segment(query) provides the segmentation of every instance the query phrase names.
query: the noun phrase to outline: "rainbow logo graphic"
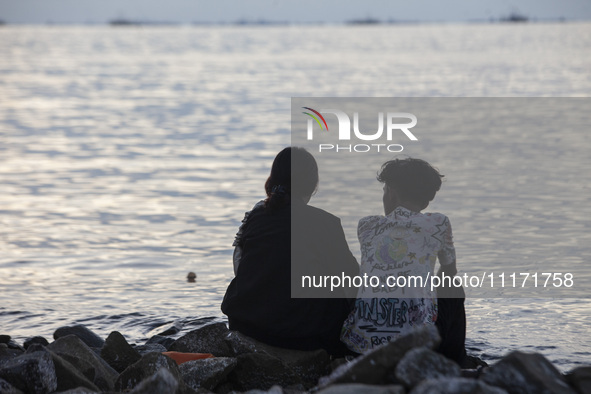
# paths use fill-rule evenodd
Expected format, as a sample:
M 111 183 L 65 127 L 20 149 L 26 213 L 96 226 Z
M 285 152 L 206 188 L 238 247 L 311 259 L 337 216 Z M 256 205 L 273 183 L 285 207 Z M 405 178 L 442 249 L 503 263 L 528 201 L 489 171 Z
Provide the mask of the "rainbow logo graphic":
M 307 107 L 301 107 L 303 108 L 310 111 L 314 113 L 314 114 L 307 112 L 302 112 L 302 113 L 307 115 L 314 119 L 319 125 L 321 129 L 325 129 L 320 121 L 320 119 L 321 119 L 327 131 L 328 131 L 328 128 L 327 123 L 322 115 L 317 111 L 311 108 Z

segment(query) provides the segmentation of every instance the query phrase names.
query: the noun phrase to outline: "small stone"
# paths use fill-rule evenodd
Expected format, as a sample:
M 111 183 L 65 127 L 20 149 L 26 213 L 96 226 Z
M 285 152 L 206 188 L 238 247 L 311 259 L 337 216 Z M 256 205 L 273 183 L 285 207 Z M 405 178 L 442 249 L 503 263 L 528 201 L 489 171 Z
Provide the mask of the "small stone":
M 156 373 L 140 382 L 130 393 L 133 394 L 151 394 L 174 393 L 178 390 L 179 383 L 171 373 L 166 368 L 161 368 Z
M 4 344 L 10 349 L 19 350 L 24 352 L 25 350 L 26 349 L 14 341 L 12 340 L 10 340 Z
M 316 393 L 319 394 L 405 394 L 406 392 L 403 386 L 399 385 L 376 385 L 354 384 L 336 384 L 328 387 Z
M 92 348 L 100 348 L 104 345 L 104 340 L 84 326 L 82 325 L 77 325 L 73 326 L 67 326 L 58 328 L 54 333 L 53 336 L 55 340 L 70 335 L 74 335 L 81 339 L 86 345 Z
M 50 343 L 44 337 L 40 336 L 36 336 L 34 337 L 28 338 L 24 341 L 23 346 L 26 351 L 32 344 L 38 344 L 44 346 L 46 346 Z
M 409 394 L 508 394 L 507 391 L 497 387 L 490 386 L 481 381 L 467 378 L 456 377 L 454 378 L 450 378 L 428 379 L 418 384 Z
M 170 346 L 169 350 L 173 351 L 195 353 L 210 353 L 217 357 L 226 357 L 233 356 L 224 338 L 229 331 L 224 323 L 214 323 L 192 331 L 178 339 Z
M 434 325 L 428 325 L 417 329 L 393 341 L 377 347 L 358 357 L 351 362 L 343 365 L 339 367 L 328 376 L 321 378 L 319 382 L 319 388 L 323 388 L 331 385 L 342 383 L 361 383 L 373 385 L 396 383 L 397 380 L 393 373 L 396 366 L 408 351 L 416 347 L 424 346 L 433 349 L 439 344 L 440 338 L 437 329 Z
M 566 377 L 567 380 L 570 384 L 577 392 L 582 394 L 591 393 L 591 366 L 585 366 L 576 368 L 567 374 Z
M 107 362 L 113 369 L 120 373 L 126 369 L 127 367 L 136 362 L 142 357 L 132 346 L 128 344 L 123 335 L 116 331 L 112 331 L 107 338 L 104 345 L 101 350 L 101 358 Z
M 184 363 L 179 366 L 180 372 L 185 383 L 194 390 L 201 388 L 212 390 L 221 383 L 236 366 L 238 361 L 235 358 L 223 357 L 189 361 Z
M 408 351 L 396 366 L 395 373 L 396 378 L 408 388 L 413 387 L 425 379 L 436 379 L 442 377 L 459 377 L 461 374 L 461 369 L 457 364 L 442 355 L 424 347 L 420 347 Z
M 17 389 L 28 393 L 43 394 L 52 392 L 57 389 L 57 380 L 55 368 L 51 356 L 47 353 L 34 353 L 32 354 L 24 354 L 7 361 L 0 366 L 0 378 L 4 380 Z
M 153 344 L 158 344 L 164 346 L 167 351 L 170 347 L 175 341 L 175 339 L 159 335 L 153 335 L 146 343 L 146 345 Z
M 479 379 L 492 386 L 500 387 L 511 393 L 515 392 L 524 394 L 547 393 L 576 394 L 562 375 L 543 355 L 536 353 L 527 353 L 514 351 L 489 368 L 485 369 Z

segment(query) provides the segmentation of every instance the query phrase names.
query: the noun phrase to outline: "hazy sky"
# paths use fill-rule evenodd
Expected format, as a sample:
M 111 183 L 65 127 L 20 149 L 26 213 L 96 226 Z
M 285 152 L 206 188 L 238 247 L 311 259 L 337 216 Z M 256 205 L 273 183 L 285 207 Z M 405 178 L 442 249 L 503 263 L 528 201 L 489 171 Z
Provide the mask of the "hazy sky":
M 232 22 L 240 19 L 255 20 L 262 19 L 274 21 L 305 22 L 343 22 L 351 19 L 371 17 L 383 20 L 456 21 L 496 18 L 516 11 L 536 19 L 556 18 L 563 17 L 569 19 L 591 19 L 591 0 L 405 0 L 362 0 L 356 1 L 340 0 L 311 0 L 293 1 L 271 0 L 110 0 L 0 0 L 0 20 L 11 23 L 44 23 L 48 22 L 67 23 L 102 23 L 114 18 L 122 18 L 145 21 L 163 21 L 187 23 L 194 22 Z

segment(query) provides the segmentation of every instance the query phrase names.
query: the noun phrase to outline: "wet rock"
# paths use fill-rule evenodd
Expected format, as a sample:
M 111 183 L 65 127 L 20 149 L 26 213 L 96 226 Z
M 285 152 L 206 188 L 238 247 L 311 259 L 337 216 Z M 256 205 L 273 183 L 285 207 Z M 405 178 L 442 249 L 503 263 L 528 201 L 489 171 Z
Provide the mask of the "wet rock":
M 63 358 L 70 363 L 88 379 L 94 383 L 100 390 L 109 391 L 113 389 L 114 382 L 118 375 L 116 371 L 106 363 L 103 359 L 99 357 L 78 337 L 74 335 L 69 335 L 58 339 L 47 346 L 47 349 Z
M 300 392 L 292 390 L 286 390 L 280 386 L 276 385 L 272 387 L 268 390 L 262 390 L 256 389 L 250 390 L 242 394 L 285 394 L 300 393 Z
M 108 336 L 103 347 L 100 354 L 102 359 L 106 361 L 113 369 L 120 373 L 132 364 L 138 361 L 142 357 L 125 339 L 122 334 L 116 331 L 112 331 Z
M 13 386 L 8 382 L 5 380 L 0 378 L 0 393 L 5 394 L 21 394 L 24 393 Z
M 146 345 L 153 344 L 158 344 L 164 346 L 166 352 L 170 347 L 175 341 L 173 338 L 171 338 L 159 335 L 153 335 L 146 343 Z
M 1 335 L 0 336 L 0 343 L 7 343 L 11 340 L 11 336 L 9 335 L 3 334 Z
M 179 366 L 180 372 L 185 383 L 194 390 L 201 388 L 212 390 L 221 383 L 236 366 L 238 361 L 235 358 L 223 357 L 214 358 L 185 362 Z
M 263 390 L 267 390 L 276 385 L 284 387 L 297 385 L 302 391 L 305 390 L 300 379 L 296 373 L 279 359 L 263 353 L 247 353 L 237 357 L 237 364 L 228 377 L 228 381 L 232 383 L 238 390 L 245 391 L 256 389 Z
M 437 329 L 434 325 L 428 325 L 402 336 L 396 340 L 380 346 L 358 357 L 352 361 L 339 367 L 328 376 L 321 378 L 319 382 L 319 387 L 322 388 L 332 385 L 342 383 L 386 384 L 398 382 L 394 374 L 394 369 L 398 363 L 410 349 L 423 346 L 432 349 L 436 347 L 440 342 L 440 338 Z
M 304 351 L 281 348 L 268 345 L 235 331 L 229 331 L 225 339 L 233 354 L 237 355 L 251 353 L 261 353 L 270 355 L 279 359 L 293 370 L 300 378 L 306 387 L 312 387 L 316 385 L 319 378 L 327 373 L 330 362 L 330 357 L 326 351 L 321 349 L 313 351 Z
M 50 343 L 44 337 L 40 336 L 36 336 L 34 337 L 28 338 L 24 341 L 23 346 L 26 351 L 32 344 L 38 344 L 44 346 L 46 346 Z
M 490 366 L 485 361 L 476 356 L 468 355 L 467 354 L 464 360 L 461 365 L 462 370 L 463 369 L 477 369 Z
M 461 369 L 457 364 L 442 355 L 424 347 L 419 347 L 408 351 L 396 366 L 395 373 L 396 378 L 408 388 L 413 387 L 425 379 L 435 379 L 443 377 L 459 377 L 461 374 Z
M 233 356 L 224 338 L 229 331 L 224 323 L 214 323 L 192 331 L 178 339 L 170 346 L 169 350 L 172 351 L 198 353 L 210 353 L 217 357 L 226 357 Z
M 100 348 L 104 345 L 104 340 L 84 326 L 82 325 L 76 325 L 74 326 L 67 326 L 58 328 L 53 334 L 54 340 L 70 335 L 74 335 L 81 339 L 88 347 L 95 348 Z
M 133 389 L 144 380 L 153 377 L 159 370 L 163 369 L 167 370 L 178 383 L 177 389 L 173 392 L 180 393 L 187 391 L 176 363 L 170 358 L 158 353 L 148 353 L 138 361 L 127 368 L 120 374 L 115 384 L 115 390 L 121 391 Z
M 77 387 L 79 388 L 76 388 L 64 391 L 59 392 L 59 394 L 99 394 L 99 392 L 90 390 L 86 388 L 81 387 Z
M 6 335 L 4 337 L 4 342 L 0 342 L 0 346 L 1 344 L 3 348 L 6 348 L 14 350 L 18 350 L 22 352 L 26 351 L 25 350 L 24 348 L 10 338 L 10 336 Z
M 173 335 L 178 333 L 182 330 L 183 326 L 181 322 L 179 321 L 174 321 L 157 327 L 149 332 L 148 335 L 152 336 L 153 335 L 166 336 Z
M 405 394 L 406 392 L 403 386 L 399 385 L 376 385 L 354 384 L 336 384 L 328 387 L 316 393 L 319 394 Z
M 156 373 L 141 382 L 130 392 L 134 394 L 151 394 L 174 393 L 178 390 L 179 383 L 175 377 L 165 368 L 161 368 Z
M 496 386 L 504 389 L 510 393 L 518 393 L 522 394 L 535 393 L 553 393 L 574 394 L 575 392 L 569 385 L 566 380 L 561 374 L 543 355 L 535 353 L 527 353 L 516 351 L 511 353 L 499 361 L 494 365 L 484 370 L 479 379 L 492 386 Z
M 490 386 L 481 381 L 467 378 L 456 377 L 454 378 L 450 378 L 428 379 L 418 384 L 409 394 L 507 394 L 507 391 L 497 387 Z
M 18 349 L 9 349 L 7 345 L 3 343 L 1 344 L 0 345 L 0 366 L 4 361 L 12 359 L 24 353 L 22 350 Z
M 566 379 L 570 384 L 578 393 L 583 394 L 591 393 L 591 366 L 587 366 L 583 367 L 579 367 L 573 370 L 566 375 Z
M 0 378 L 4 380 L 17 389 L 28 393 L 43 394 L 55 391 L 57 387 L 57 379 L 54 364 L 49 353 L 34 353 L 32 354 L 24 354 L 3 363 L 0 367 Z
M 141 345 L 133 347 L 135 348 L 133 349 L 141 355 L 139 356 L 143 356 L 150 353 L 162 353 L 167 351 L 167 350 L 163 345 L 155 343 L 146 343 L 145 345 Z

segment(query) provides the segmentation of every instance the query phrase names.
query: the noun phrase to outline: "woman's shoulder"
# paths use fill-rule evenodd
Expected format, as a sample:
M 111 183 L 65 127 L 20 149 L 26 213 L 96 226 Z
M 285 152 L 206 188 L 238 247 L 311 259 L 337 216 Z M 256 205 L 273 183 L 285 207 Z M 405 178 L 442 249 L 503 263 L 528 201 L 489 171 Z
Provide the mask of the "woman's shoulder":
M 334 215 L 323 209 L 306 204 L 300 204 L 296 205 L 293 205 L 292 215 L 303 215 L 303 217 L 308 218 L 315 220 L 325 221 L 331 223 L 340 223 L 340 218 Z

